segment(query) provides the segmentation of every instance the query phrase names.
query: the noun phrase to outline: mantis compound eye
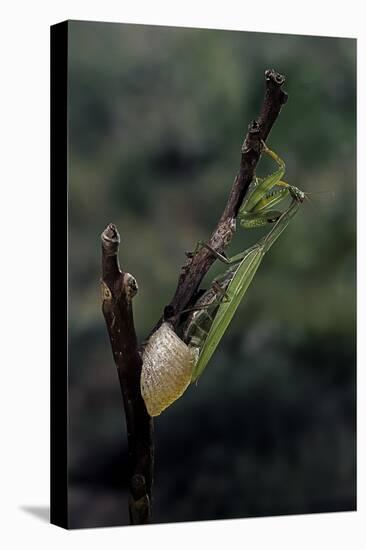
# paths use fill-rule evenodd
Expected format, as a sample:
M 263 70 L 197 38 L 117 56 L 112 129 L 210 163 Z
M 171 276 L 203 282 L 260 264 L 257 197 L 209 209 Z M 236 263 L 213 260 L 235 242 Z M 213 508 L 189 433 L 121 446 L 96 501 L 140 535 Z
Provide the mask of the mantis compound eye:
M 297 201 L 301 203 L 304 201 L 305 197 L 305 193 L 296 187 L 293 186 L 291 191 L 293 196 Z
M 168 322 L 164 322 L 156 332 L 149 339 L 143 353 L 143 361 L 140 384 L 141 392 L 148 412 L 150 416 L 157 416 L 182 395 L 187 388 L 191 381 L 193 369 L 196 362 L 196 355 L 175 333 Z

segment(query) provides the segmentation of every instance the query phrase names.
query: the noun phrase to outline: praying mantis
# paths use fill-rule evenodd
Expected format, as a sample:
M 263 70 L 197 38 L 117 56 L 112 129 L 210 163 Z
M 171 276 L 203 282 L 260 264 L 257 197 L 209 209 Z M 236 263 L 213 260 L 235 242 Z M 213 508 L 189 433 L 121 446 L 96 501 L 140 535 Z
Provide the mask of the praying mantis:
M 180 315 L 186 312 L 190 312 L 184 326 L 182 339 L 177 336 L 168 322 L 164 322 L 158 330 L 151 336 L 144 351 L 141 378 L 141 392 L 150 416 L 157 416 L 184 393 L 189 384 L 197 380 L 207 365 L 229 325 L 265 255 L 285 229 L 298 210 L 305 197 L 305 193 L 296 187 L 284 182 L 285 162 L 262 141 L 262 151 L 271 157 L 279 167 L 274 173 L 263 179 L 256 178 L 253 186 L 239 210 L 238 218 L 242 226 L 248 229 L 272 224 L 270 231 L 253 246 L 231 258 L 217 252 L 201 240 L 197 245 L 194 255 L 199 247 L 205 247 L 220 260 L 229 266 L 228 270 L 222 275 L 214 279 L 211 286 L 199 299 L 193 308 L 181 311 Z M 289 205 L 284 212 L 272 209 L 288 198 L 292 198 Z
M 230 266 L 225 273 L 214 280 L 211 286 L 196 303 L 195 311 L 191 313 L 186 323 L 183 336 L 183 340 L 189 347 L 198 348 L 198 360 L 193 368 L 192 377 L 192 383 L 201 375 L 217 347 L 255 275 L 265 255 L 287 226 L 298 210 L 305 197 L 305 193 L 296 187 L 288 184 L 282 180 L 285 173 L 285 162 L 262 142 L 264 152 L 277 162 L 279 169 L 265 179 L 256 181 L 253 189 L 240 208 L 238 216 L 241 225 L 246 228 L 260 227 L 270 223 L 274 224 L 268 234 L 252 247 L 233 257 L 229 258 L 215 251 L 207 243 L 199 242 L 197 246 L 205 246 L 220 260 Z M 272 209 L 289 196 L 292 202 L 283 213 Z

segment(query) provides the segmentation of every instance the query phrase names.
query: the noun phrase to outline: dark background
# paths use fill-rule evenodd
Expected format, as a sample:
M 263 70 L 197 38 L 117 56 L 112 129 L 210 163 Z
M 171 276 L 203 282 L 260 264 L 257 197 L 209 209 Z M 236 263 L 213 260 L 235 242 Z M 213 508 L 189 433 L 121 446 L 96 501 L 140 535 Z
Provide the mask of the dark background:
M 144 339 L 174 292 L 185 250 L 192 250 L 197 240 L 208 238 L 223 209 L 240 161 L 240 149 L 249 122 L 258 114 L 263 96 L 265 68 L 274 68 L 288 77 L 285 87 L 290 96 L 267 142 L 287 163 L 287 181 L 313 194 L 265 259 L 233 321 L 201 380 L 155 421 L 156 455 L 153 510 L 154 522 L 233 518 L 252 516 L 348 510 L 355 509 L 355 313 L 356 185 L 355 176 L 356 124 L 356 40 L 102 23 L 70 22 L 69 29 L 69 465 L 70 522 L 73 528 L 127 524 L 127 449 L 122 400 L 100 304 L 100 233 L 109 222 L 116 223 L 122 236 L 121 261 L 124 268 L 135 275 L 140 291 L 134 301 L 136 329 L 140 340 Z M 262 232 L 238 230 L 228 254 L 236 253 L 257 241 Z M 263 158 L 257 172 L 263 176 L 275 168 Z M 216 264 L 209 274 L 208 282 L 223 268 Z

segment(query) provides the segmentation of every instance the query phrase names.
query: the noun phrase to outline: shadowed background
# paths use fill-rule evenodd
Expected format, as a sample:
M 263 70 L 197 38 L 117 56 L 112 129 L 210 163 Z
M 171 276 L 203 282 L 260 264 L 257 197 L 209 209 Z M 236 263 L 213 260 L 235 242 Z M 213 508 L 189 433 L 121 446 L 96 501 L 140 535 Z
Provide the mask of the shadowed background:
M 240 161 L 240 149 L 249 122 L 258 114 L 263 96 L 265 68 L 273 68 L 286 75 L 288 98 L 267 142 L 287 162 L 286 180 L 308 192 L 329 191 L 312 196 L 265 259 L 233 321 L 201 380 L 155 421 L 155 464 L 153 522 L 235 518 L 253 516 L 348 510 L 355 509 L 355 307 L 356 183 L 355 178 L 356 120 L 356 40 L 102 23 L 70 22 L 69 27 L 69 474 L 70 523 L 73 528 L 127 524 L 127 443 L 121 393 L 100 305 L 100 233 L 109 222 L 115 222 L 122 236 L 120 262 L 138 281 L 140 291 L 134 301 L 135 324 L 140 341 L 145 338 L 174 292 L 185 250 L 192 250 L 199 239 L 207 240 L 223 209 Z M 233 255 L 257 241 L 264 232 L 239 229 L 227 253 Z M 276 167 L 263 158 L 257 175 L 266 175 Z M 215 265 L 206 281 L 206 285 L 223 267 Z

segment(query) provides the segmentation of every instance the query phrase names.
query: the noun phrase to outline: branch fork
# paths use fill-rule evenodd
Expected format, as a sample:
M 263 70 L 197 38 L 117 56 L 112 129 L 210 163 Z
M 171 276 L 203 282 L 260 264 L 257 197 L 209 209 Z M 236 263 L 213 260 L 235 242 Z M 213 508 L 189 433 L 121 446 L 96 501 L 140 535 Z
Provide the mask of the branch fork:
M 132 301 L 138 290 L 137 282 L 133 276 L 120 268 L 118 257 L 120 237 L 115 224 L 109 224 L 101 234 L 102 248 L 102 277 L 101 282 L 102 308 L 108 331 L 112 350 L 118 373 L 125 410 L 128 438 L 130 473 L 130 491 L 129 502 L 130 520 L 132 524 L 142 524 L 151 522 L 151 499 L 153 475 L 153 422 L 146 409 L 140 390 L 140 383 L 142 360 L 137 341 L 133 318 Z M 265 94 L 259 117 L 250 123 L 241 150 L 240 166 L 221 217 L 208 242 L 209 246 L 216 252 L 222 253 L 232 239 L 236 228 L 236 218 L 240 207 L 251 183 L 261 154 L 262 146 L 288 97 L 282 89 L 285 80 L 284 76 L 271 69 L 265 71 Z M 175 293 L 170 303 L 165 306 L 163 315 L 150 334 L 156 331 L 164 320 L 169 319 L 175 331 L 179 325 L 179 313 L 192 303 L 202 280 L 216 259 L 215 255 L 203 246 L 195 255 L 189 255 L 186 263 L 182 266 Z

